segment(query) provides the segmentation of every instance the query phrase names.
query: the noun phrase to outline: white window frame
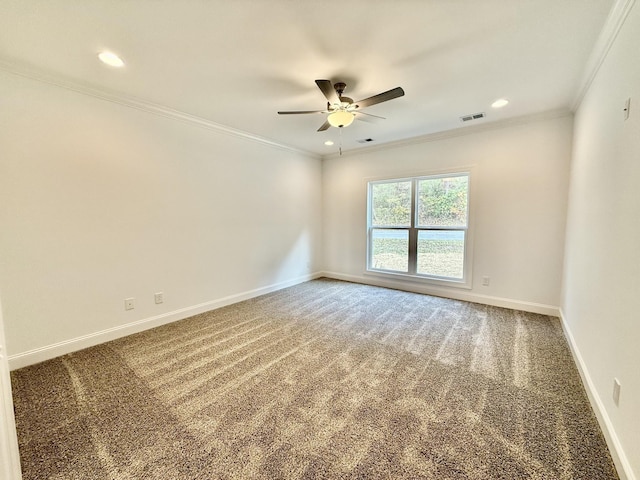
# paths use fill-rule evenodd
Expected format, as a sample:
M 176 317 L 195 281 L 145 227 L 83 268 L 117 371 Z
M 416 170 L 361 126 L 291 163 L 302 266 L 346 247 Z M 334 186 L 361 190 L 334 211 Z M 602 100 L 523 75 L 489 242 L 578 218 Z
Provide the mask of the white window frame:
M 371 179 L 366 179 L 367 205 L 366 261 L 365 274 L 390 279 L 415 282 L 432 285 L 472 289 L 472 267 L 473 235 L 472 228 L 473 224 L 472 215 L 472 168 L 434 173 L 396 177 L 390 177 Z M 457 177 L 466 176 L 468 180 L 467 211 L 467 221 L 465 227 L 439 227 L 431 226 L 427 227 L 417 226 L 417 185 L 420 180 Z M 465 239 L 463 266 L 463 275 L 462 279 L 417 273 L 417 240 L 419 231 L 436 231 L 438 230 L 451 230 L 464 231 Z M 410 227 L 402 226 L 372 226 L 372 187 L 376 184 L 402 182 L 411 181 L 411 223 Z M 377 228 L 388 230 L 396 229 L 409 232 L 409 268 L 407 272 L 379 269 L 371 267 L 372 253 L 372 239 L 373 231 Z

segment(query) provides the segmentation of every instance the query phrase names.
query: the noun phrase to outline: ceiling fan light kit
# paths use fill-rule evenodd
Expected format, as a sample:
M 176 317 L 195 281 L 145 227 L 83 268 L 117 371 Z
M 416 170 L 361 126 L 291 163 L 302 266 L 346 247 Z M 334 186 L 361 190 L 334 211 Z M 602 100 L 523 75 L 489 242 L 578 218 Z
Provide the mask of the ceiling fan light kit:
M 337 110 L 332 113 L 328 115 L 327 119 L 330 125 L 334 127 L 340 128 L 348 126 L 354 121 L 355 115 L 345 110 Z

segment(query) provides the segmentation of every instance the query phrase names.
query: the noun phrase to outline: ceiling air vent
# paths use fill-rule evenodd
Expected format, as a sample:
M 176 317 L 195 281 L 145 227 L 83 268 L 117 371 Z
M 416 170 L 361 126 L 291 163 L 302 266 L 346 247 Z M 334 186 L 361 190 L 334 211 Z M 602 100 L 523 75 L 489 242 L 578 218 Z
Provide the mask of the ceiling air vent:
M 461 121 L 463 122 L 467 122 L 480 119 L 485 118 L 485 113 L 481 112 L 483 113 L 479 113 L 467 115 L 460 117 Z
M 365 138 L 367 139 L 363 139 L 357 140 L 357 142 L 362 144 L 369 143 L 374 141 L 374 139 L 370 138 Z

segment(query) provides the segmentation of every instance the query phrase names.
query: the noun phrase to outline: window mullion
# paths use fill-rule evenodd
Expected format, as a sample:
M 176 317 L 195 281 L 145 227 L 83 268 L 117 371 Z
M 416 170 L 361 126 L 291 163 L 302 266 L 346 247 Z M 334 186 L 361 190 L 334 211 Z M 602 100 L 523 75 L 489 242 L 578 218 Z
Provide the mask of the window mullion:
M 417 272 L 417 251 L 418 235 L 416 226 L 417 220 L 417 180 L 413 178 L 411 189 L 411 224 L 409 230 L 408 260 L 408 273 L 414 276 Z

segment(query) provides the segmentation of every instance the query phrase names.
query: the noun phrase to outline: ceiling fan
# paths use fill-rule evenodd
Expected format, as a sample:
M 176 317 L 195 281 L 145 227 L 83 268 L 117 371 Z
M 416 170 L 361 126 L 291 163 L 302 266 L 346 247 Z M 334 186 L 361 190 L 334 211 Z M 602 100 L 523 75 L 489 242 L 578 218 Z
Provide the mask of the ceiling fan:
M 339 128 L 345 127 L 351 124 L 357 115 L 366 115 L 380 118 L 385 118 L 359 111 L 360 109 L 400 97 L 406 93 L 400 86 L 356 102 L 350 98 L 342 95 L 346 88 L 346 84 L 342 82 L 335 83 L 333 86 L 330 80 L 315 80 L 315 82 L 328 101 L 326 110 L 304 111 L 280 111 L 277 113 L 282 115 L 299 114 L 328 114 L 327 119 L 317 131 L 325 131 L 331 126 Z

